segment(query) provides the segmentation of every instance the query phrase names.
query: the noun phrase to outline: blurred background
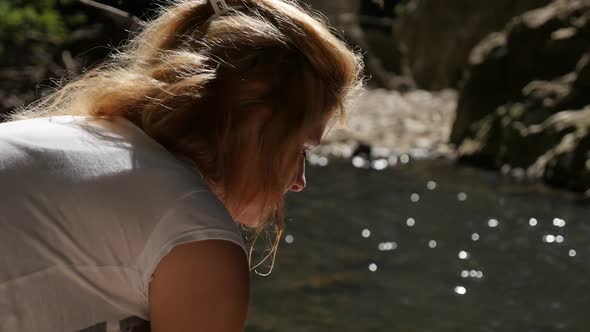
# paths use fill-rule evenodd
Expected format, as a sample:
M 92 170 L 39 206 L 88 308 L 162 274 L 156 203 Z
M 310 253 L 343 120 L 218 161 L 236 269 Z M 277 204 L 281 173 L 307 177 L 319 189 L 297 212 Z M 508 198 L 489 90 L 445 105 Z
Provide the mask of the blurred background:
M 324 145 L 309 156 L 308 189 L 287 197 L 287 226 L 271 276 L 253 276 L 253 297 L 246 331 L 422 331 L 587 331 L 590 324 L 590 211 L 590 0 L 506 0 L 484 1 L 460 0 L 308 0 L 304 3 L 323 13 L 337 32 L 351 45 L 363 51 L 369 87 L 351 111 L 349 129 L 331 129 Z M 6 112 L 35 100 L 61 79 L 73 77 L 104 60 L 134 32 L 139 21 L 153 18 L 159 2 L 140 0 L 0 0 L 0 112 Z

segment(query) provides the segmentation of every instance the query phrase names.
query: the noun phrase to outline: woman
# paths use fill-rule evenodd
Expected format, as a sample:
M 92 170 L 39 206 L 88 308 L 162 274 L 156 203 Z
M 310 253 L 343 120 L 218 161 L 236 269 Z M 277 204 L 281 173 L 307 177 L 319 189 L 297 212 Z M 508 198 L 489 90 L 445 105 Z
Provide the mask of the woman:
M 13 114 L 0 127 L 0 252 L 0 331 L 116 331 L 129 329 L 135 317 L 150 321 L 151 332 L 207 331 L 212 332 L 240 331 L 244 326 L 249 298 L 249 270 L 252 251 L 245 248 L 238 225 L 254 229 L 259 233 L 270 224 L 279 232 L 271 253 L 273 261 L 283 224 L 283 201 L 286 191 L 301 191 L 305 186 L 304 155 L 317 144 L 333 119 L 344 123 L 346 100 L 361 87 L 359 56 L 333 35 L 323 22 L 294 3 L 286 0 L 257 0 L 227 1 L 182 0 L 163 8 L 160 17 L 148 23 L 126 49 L 104 65 L 71 82 L 39 102 Z

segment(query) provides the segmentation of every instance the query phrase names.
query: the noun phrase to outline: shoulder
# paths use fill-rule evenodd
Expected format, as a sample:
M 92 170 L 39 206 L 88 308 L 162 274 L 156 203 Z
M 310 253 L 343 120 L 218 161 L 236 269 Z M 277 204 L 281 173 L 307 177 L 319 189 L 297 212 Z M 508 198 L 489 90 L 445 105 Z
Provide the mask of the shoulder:
M 246 317 L 249 299 L 249 271 L 247 258 L 242 248 L 233 242 L 222 240 L 205 240 L 182 244 L 175 247 L 160 262 L 156 268 L 153 278 L 149 285 L 149 307 L 152 332 L 180 331 L 192 331 L 233 332 L 242 331 Z

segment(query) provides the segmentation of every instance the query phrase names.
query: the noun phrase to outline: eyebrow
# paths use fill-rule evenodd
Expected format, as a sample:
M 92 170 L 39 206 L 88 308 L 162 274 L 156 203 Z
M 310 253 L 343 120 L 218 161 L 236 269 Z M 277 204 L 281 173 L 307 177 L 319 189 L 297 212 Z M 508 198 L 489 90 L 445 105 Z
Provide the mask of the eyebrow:
M 321 138 L 320 140 L 314 140 L 310 141 L 311 144 L 315 146 L 318 146 L 322 144 Z
M 321 132 L 321 135 L 317 130 L 312 137 L 309 137 L 309 139 L 308 143 L 314 145 L 314 147 L 316 147 L 322 144 L 325 133 L 326 132 Z M 319 136 L 317 135 L 320 134 Z
M 319 139 L 312 139 L 308 141 L 307 140 L 307 144 L 312 145 L 314 147 L 316 147 L 322 144 L 323 142 L 321 138 Z

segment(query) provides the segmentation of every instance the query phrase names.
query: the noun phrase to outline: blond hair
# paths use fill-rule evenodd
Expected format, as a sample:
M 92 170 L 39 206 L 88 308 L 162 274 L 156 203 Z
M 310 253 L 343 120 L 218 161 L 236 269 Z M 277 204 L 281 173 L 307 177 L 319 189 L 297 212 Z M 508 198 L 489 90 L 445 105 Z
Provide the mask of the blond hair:
M 303 8 L 294 1 L 280 0 L 226 0 L 232 9 L 222 16 L 214 17 L 211 5 L 206 0 L 179 0 L 162 7 L 160 15 L 154 20 L 146 23 L 134 38 L 108 61 L 58 89 L 53 93 L 32 104 L 9 115 L 9 120 L 58 115 L 89 115 L 97 117 L 125 117 L 177 156 L 190 159 L 210 183 L 222 183 L 225 206 L 242 206 L 256 197 L 263 196 L 265 209 L 261 216 L 264 226 L 272 225 L 278 232 L 272 251 L 273 262 L 284 225 L 284 178 L 301 154 L 302 130 L 327 115 L 344 124 L 349 98 L 363 87 L 361 57 L 335 35 L 320 16 Z M 240 125 L 253 113 L 248 110 L 261 106 L 271 107 L 272 113 L 260 134 L 261 145 L 243 146 L 248 142 L 240 134 Z

